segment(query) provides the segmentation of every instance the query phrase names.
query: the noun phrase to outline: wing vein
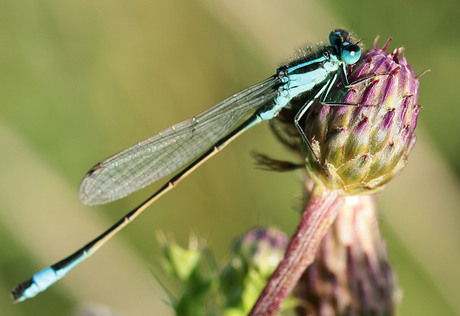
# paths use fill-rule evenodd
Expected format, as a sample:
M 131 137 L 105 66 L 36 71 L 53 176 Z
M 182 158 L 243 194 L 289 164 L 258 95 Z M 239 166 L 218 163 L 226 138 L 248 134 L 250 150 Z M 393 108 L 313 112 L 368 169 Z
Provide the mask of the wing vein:
M 273 101 L 277 93 L 277 87 L 280 82 L 277 77 L 273 76 L 226 99 L 207 110 L 186 121 L 181 122 L 106 159 L 93 167 L 83 179 L 79 191 L 80 200 L 84 203 L 90 205 L 107 203 L 126 196 L 166 176 L 175 172 L 196 159 L 220 139 L 228 134 L 263 106 Z

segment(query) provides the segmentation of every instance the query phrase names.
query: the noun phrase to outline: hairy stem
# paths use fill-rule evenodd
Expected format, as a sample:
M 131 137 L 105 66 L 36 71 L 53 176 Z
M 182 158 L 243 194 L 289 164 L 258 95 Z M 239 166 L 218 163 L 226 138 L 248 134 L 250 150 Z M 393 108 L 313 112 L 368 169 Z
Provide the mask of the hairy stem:
M 306 207 L 296 231 L 290 241 L 283 259 L 271 277 L 268 282 L 249 315 L 275 315 L 279 310 L 282 304 L 295 286 L 304 271 L 313 261 L 320 243 L 327 230 L 336 217 L 340 206 L 343 202 L 343 198 L 338 191 L 330 191 L 317 188 L 313 190 L 312 196 Z

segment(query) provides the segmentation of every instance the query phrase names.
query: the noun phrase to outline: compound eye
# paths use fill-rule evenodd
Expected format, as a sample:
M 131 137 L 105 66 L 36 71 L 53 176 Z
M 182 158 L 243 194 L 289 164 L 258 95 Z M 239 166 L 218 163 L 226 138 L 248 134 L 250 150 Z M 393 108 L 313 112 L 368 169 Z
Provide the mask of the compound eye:
M 349 35 L 347 31 L 340 29 L 336 29 L 330 33 L 329 38 L 330 44 L 333 46 L 340 46 L 343 41 L 348 38 Z
M 330 44 L 333 46 L 338 46 L 342 40 L 339 32 L 335 31 L 330 33 L 329 38 Z
M 355 44 L 353 44 L 343 43 L 345 44 L 342 48 L 341 55 L 342 61 L 349 65 L 355 64 L 358 61 L 361 56 L 361 50 L 359 46 Z

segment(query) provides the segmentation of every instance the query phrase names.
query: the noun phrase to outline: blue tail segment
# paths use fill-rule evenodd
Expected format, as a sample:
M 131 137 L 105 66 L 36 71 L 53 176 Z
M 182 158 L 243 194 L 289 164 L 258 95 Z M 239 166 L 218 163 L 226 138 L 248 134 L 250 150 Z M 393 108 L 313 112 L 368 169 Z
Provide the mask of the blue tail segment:
M 14 302 L 20 302 L 26 299 L 31 298 L 43 291 L 63 277 L 72 269 L 82 261 L 88 257 L 88 253 L 84 250 L 81 250 L 66 259 L 55 264 L 54 265 L 34 274 L 31 278 L 14 287 L 11 292 Z

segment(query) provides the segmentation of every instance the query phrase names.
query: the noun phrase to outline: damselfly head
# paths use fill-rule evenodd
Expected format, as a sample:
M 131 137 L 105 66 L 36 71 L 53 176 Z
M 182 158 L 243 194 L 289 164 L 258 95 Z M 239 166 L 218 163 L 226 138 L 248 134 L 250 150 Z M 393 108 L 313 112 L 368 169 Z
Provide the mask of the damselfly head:
M 346 30 L 338 29 L 331 32 L 329 36 L 329 40 L 332 47 L 333 46 L 343 62 L 349 65 L 353 65 L 358 61 L 361 56 L 361 48 L 356 44 L 354 40 Z
M 354 42 L 350 37 L 349 33 L 346 31 L 342 29 L 337 29 L 333 31 L 332 31 L 329 36 L 329 40 L 331 45 L 337 47 L 341 46 L 343 42 Z

